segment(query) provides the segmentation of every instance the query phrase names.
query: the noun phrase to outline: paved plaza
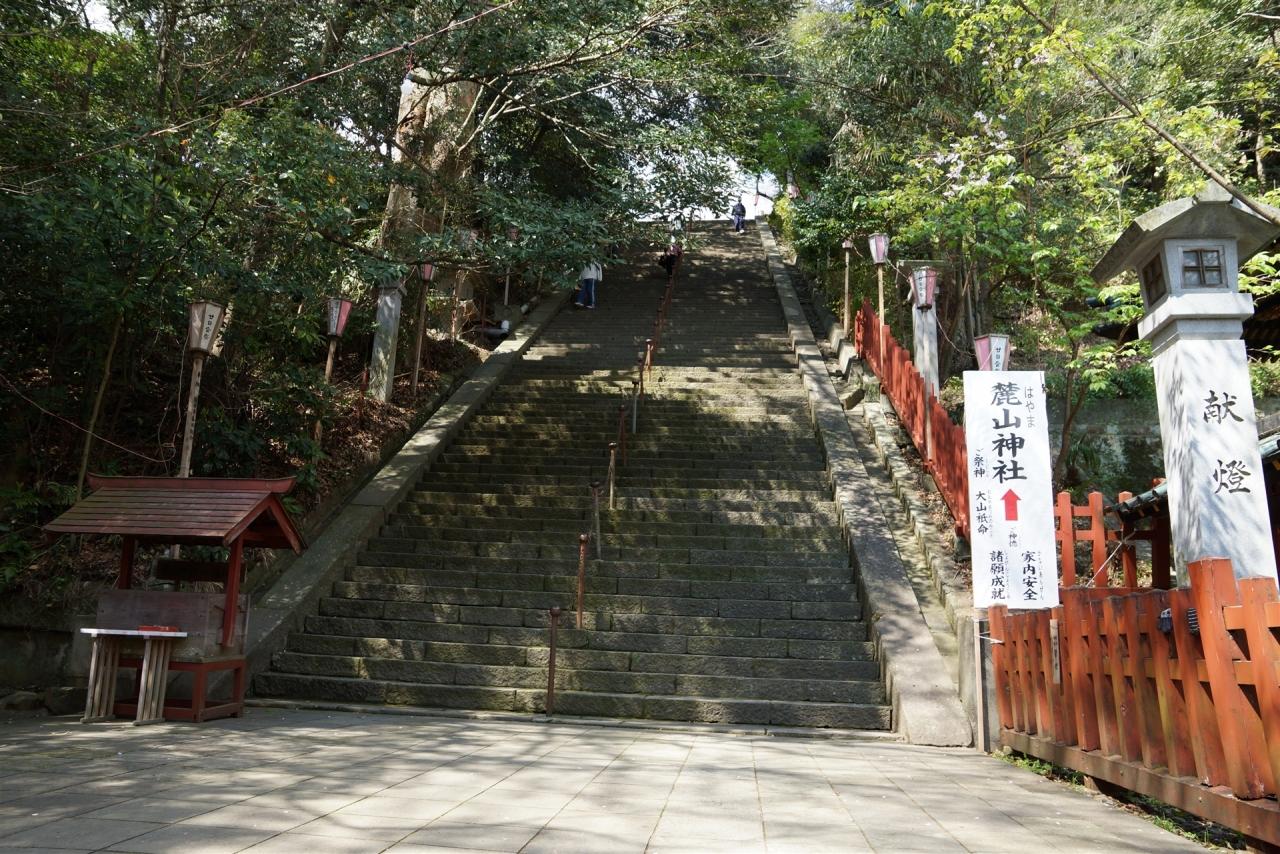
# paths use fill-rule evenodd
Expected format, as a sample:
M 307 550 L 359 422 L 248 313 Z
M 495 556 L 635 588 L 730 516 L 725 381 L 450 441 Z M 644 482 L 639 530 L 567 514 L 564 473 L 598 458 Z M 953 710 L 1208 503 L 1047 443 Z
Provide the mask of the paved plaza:
M 136 728 L 125 722 L 83 726 L 70 717 L 0 723 L 0 849 L 206 854 L 302 852 L 306 854 L 462 854 L 465 850 L 499 852 L 877 852 L 1194 851 L 1203 849 L 1093 797 L 968 750 L 921 748 L 886 742 L 537 723 L 526 721 L 392 716 L 255 708 L 244 718 L 196 726 L 173 724 Z

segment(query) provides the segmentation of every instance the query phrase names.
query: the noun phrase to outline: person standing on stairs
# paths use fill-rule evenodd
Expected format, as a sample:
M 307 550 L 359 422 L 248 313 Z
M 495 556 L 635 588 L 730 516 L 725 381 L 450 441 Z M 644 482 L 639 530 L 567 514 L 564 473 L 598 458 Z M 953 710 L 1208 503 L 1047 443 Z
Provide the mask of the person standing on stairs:
M 602 269 L 599 262 L 593 260 L 584 265 L 580 273 L 580 288 L 574 305 L 588 309 L 594 309 L 596 305 L 596 290 L 597 284 L 602 278 Z
M 734 204 L 731 210 L 731 214 L 734 227 L 736 233 L 743 233 L 745 230 L 745 221 L 746 209 L 740 197 Z

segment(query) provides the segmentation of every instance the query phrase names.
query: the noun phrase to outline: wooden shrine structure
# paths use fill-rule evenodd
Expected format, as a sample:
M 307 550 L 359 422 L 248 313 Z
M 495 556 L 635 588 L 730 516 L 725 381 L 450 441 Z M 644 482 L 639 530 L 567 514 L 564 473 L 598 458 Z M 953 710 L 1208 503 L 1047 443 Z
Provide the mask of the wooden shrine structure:
M 290 549 L 299 554 L 306 545 L 280 499 L 294 487 L 294 479 L 247 479 L 90 476 L 91 494 L 44 527 L 46 531 L 65 534 L 121 536 L 122 548 L 116 590 L 106 591 L 99 600 L 96 628 L 83 630 L 94 638 L 85 721 L 104 720 L 117 715 L 134 716 L 136 724 L 175 719 L 198 721 L 242 713 L 245 684 L 245 645 L 249 598 L 241 593 L 245 548 Z M 134 589 L 135 557 L 138 545 L 210 546 L 229 550 L 226 562 L 161 558 L 156 561 L 154 579 L 175 584 L 198 582 L 222 584 L 222 592 L 173 591 Z M 230 700 L 211 703 L 206 697 L 209 675 L 230 670 L 233 684 Z M 165 699 L 169 672 L 190 672 L 193 679 L 191 699 Z M 120 667 L 136 669 L 136 696 L 120 703 L 115 700 L 116 676 Z

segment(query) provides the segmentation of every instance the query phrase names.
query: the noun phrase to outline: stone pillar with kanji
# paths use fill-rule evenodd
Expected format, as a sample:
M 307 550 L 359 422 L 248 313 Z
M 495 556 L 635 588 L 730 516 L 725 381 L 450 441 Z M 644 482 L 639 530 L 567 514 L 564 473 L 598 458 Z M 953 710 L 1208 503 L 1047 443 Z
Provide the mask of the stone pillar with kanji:
M 1236 577 L 1276 576 L 1276 564 L 1242 324 L 1253 312 L 1252 296 L 1238 291 L 1238 266 L 1280 235 L 1276 227 L 1212 183 L 1194 197 L 1180 199 L 1148 212 L 1133 222 L 1092 272 L 1100 283 L 1130 269 L 1138 275 L 1145 309 L 1138 334 L 1152 345 L 1175 563 L 1180 581 L 1186 583 L 1186 565 L 1205 558 L 1231 558 Z

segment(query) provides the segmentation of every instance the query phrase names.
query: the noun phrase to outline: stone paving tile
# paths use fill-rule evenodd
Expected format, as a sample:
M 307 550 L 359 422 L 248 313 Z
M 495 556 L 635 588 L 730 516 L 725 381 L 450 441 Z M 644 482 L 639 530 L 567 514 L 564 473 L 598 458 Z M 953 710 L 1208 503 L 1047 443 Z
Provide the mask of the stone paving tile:
M 418 819 L 424 823 L 435 819 L 458 806 L 457 800 L 432 800 L 397 798 L 373 796 L 355 802 L 336 811 L 332 815 L 354 815 L 377 816 L 393 818 Z
M 733 852 L 737 854 L 852 852 L 1119 852 L 1203 850 L 1099 799 L 966 750 L 930 750 L 898 744 L 739 736 L 717 733 L 668 733 L 575 726 L 253 709 L 247 718 L 194 726 L 171 724 L 137 730 L 125 723 L 82 727 L 61 719 L 0 726 L 0 794 L 20 792 L 0 805 L 0 848 L 102 850 L 148 854 L 231 854 L 242 850 L 318 854 L 512 852 Z
M 477 824 L 437 821 L 405 838 L 405 842 L 443 847 L 466 848 L 508 852 L 517 852 L 540 831 L 540 827 L 514 824 Z
M 262 830 L 279 832 L 291 829 L 318 817 L 317 813 L 299 809 L 287 809 L 271 807 L 254 807 L 243 804 L 233 804 L 184 820 L 182 824 L 205 826 L 234 827 L 252 830 Z
M 318 818 L 293 829 L 299 833 L 357 839 L 381 840 L 389 843 L 399 841 L 423 826 L 426 822 L 418 818 L 378 816 L 339 812 Z
M 166 798 L 142 797 L 126 801 L 85 814 L 85 817 L 154 822 L 166 824 L 181 821 L 219 808 L 217 803 L 176 800 Z
M 613 830 L 595 831 L 564 829 L 545 829 L 540 832 L 520 850 L 520 854 L 600 854 L 604 852 L 611 854 L 643 854 L 646 850 L 648 834 L 637 836 L 630 834 L 630 828 L 624 825 Z
M 167 826 L 116 845 L 107 850 L 140 854 L 232 854 L 272 836 L 273 832 L 221 827 L 205 827 L 193 825 L 179 824 Z
M 410 843 L 399 843 L 386 849 L 386 854 L 506 854 L 506 852 L 470 848 L 468 849 L 461 849 L 454 847 L 448 847 Z
M 96 818 L 73 817 L 62 819 L 0 838 L 0 847 L 22 848 L 31 847 L 100 849 L 138 836 L 163 826 L 158 823 L 138 822 Z
M 384 840 L 361 839 L 309 835 L 289 832 L 273 837 L 244 850 L 248 854 L 378 854 L 388 845 Z

